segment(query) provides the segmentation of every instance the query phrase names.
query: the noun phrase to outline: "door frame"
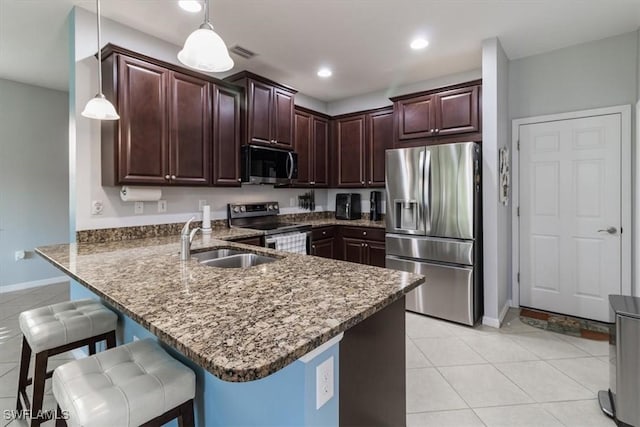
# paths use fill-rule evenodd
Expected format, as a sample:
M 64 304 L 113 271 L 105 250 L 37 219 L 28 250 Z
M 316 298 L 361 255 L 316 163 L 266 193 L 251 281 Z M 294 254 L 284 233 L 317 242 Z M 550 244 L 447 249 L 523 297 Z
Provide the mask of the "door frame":
M 520 180 L 520 162 L 518 145 L 520 137 L 519 132 L 520 126 L 534 124 L 615 114 L 620 114 L 621 120 L 621 225 L 623 232 L 621 236 L 621 289 L 623 295 L 632 295 L 632 237 L 636 250 L 640 249 L 638 239 L 634 238 L 635 232 L 631 222 L 632 208 L 632 193 L 631 122 L 631 105 L 620 105 L 610 107 L 531 117 L 512 120 L 512 151 L 511 155 L 512 167 L 512 202 L 511 206 L 512 216 L 512 307 L 519 307 L 520 287 L 518 276 L 520 269 L 520 225 L 518 213 L 520 202 L 519 186 Z M 640 149 L 636 151 L 636 156 L 640 158 Z M 639 160 L 635 164 L 640 165 Z

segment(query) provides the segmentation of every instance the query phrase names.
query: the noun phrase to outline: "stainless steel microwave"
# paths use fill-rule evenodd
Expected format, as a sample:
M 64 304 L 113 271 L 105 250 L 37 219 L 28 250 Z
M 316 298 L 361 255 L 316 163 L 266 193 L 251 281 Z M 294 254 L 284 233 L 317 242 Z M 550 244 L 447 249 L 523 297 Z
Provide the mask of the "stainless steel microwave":
M 298 177 L 298 157 L 296 152 L 274 148 L 250 145 L 242 146 L 242 182 L 254 184 L 287 184 Z

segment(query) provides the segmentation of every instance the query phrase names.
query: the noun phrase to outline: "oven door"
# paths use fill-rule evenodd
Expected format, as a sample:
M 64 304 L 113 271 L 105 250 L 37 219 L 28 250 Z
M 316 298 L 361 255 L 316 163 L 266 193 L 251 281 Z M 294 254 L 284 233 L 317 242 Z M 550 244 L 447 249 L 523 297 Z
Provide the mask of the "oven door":
M 296 152 L 273 148 L 247 145 L 242 147 L 242 182 L 254 184 L 287 184 L 298 177 L 298 160 Z

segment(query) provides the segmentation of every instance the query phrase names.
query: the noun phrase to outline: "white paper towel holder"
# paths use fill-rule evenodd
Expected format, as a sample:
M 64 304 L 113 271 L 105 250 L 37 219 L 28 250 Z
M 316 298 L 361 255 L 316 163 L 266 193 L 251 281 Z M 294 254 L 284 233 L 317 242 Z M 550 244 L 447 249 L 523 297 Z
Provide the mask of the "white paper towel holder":
M 122 186 L 119 193 L 120 197 L 123 202 L 154 201 L 160 200 L 162 197 L 162 190 L 158 188 L 134 187 L 128 186 Z M 138 193 L 138 197 L 134 196 Z M 128 193 L 135 193 L 133 195 Z

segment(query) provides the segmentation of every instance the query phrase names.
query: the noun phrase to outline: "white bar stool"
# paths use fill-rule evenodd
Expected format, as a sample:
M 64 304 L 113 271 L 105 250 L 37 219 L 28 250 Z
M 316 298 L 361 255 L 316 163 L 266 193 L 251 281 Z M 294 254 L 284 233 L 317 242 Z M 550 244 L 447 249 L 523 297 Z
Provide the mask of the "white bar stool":
M 23 408 L 21 397 L 24 401 L 24 407 L 31 412 L 31 426 L 36 427 L 49 418 L 42 410 L 46 378 L 52 377 L 52 372 L 47 372 L 48 357 L 88 345 L 90 354 L 95 354 L 97 342 L 105 340 L 107 348 L 116 347 L 116 337 L 117 315 L 95 299 L 86 299 L 55 304 L 22 312 L 18 318 L 23 337 L 16 408 L 19 412 Z M 33 381 L 28 375 L 31 353 L 35 352 L 35 363 Z M 32 400 L 30 402 L 26 389 L 29 384 L 33 384 Z
M 132 342 L 100 353 L 90 357 L 70 362 L 55 369 L 53 376 L 53 393 L 58 404 L 56 420 L 56 426 L 160 426 L 177 417 L 180 426 L 193 427 L 194 423 L 193 402 L 195 395 L 195 373 L 170 356 L 154 340 L 146 339 Z

